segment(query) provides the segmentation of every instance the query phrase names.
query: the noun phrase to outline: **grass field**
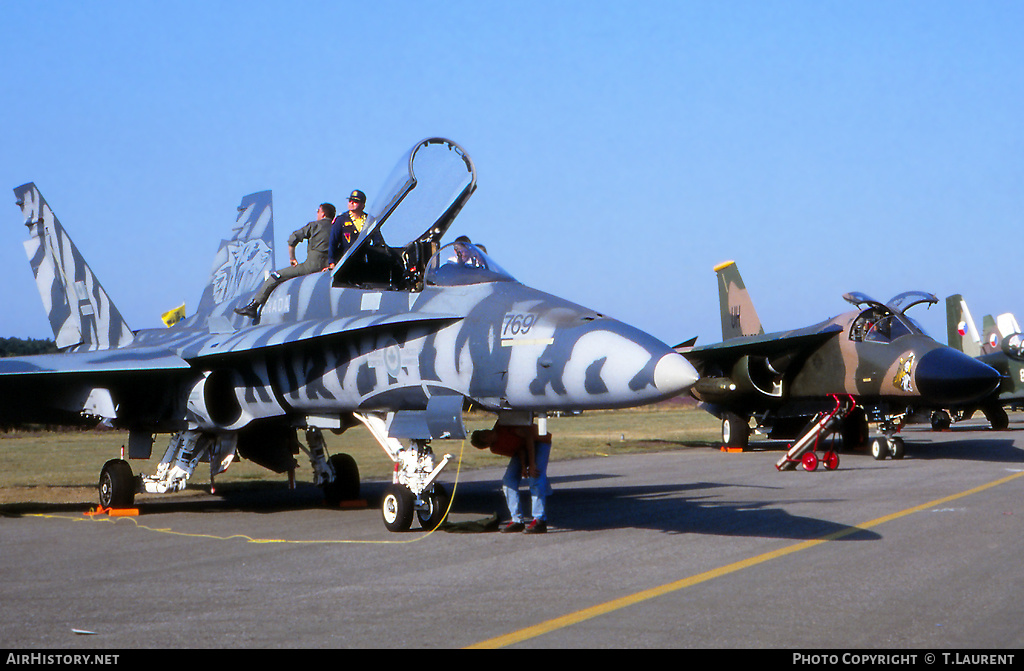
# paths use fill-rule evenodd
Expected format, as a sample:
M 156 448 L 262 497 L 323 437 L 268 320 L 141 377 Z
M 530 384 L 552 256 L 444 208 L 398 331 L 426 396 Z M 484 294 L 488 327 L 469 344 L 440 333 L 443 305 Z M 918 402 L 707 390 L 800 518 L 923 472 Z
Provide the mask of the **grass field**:
M 122 447 L 127 445 L 127 432 L 110 430 L 0 433 L 0 504 L 40 502 L 53 503 L 95 503 L 99 471 L 105 461 L 119 456 Z M 716 446 L 720 436 L 719 420 L 691 406 L 664 404 L 640 409 L 587 413 L 578 416 L 550 418 L 547 427 L 554 437 L 552 459 L 558 460 L 641 451 L 658 451 L 692 447 Z M 339 436 L 325 432 L 329 453 L 347 452 L 357 461 L 362 479 L 388 478 L 393 469 L 393 463 L 364 428 L 356 427 Z M 470 469 L 503 465 L 504 458 L 474 448 L 467 441 L 435 441 L 432 446 L 438 456 L 447 453 L 462 459 L 461 469 Z M 232 483 L 283 483 L 288 476 L 276 474 L 246 461 L 239 461 L 217 479 L 217 485 Z M 154 445 L 152 459 L 131 461 L 133 472 L 153 473 L 167 445 L 168 436 L 160 435 Z M 466 413 L 465 422 L 468 431 L 492 427 L 494 416 L 484 413 Z M 190 482 L 189 489 L 206 492 L 210 484 L 207 464 L 200 464 Z M 298 454 L 297 482 L 312 482 L 312 471 L 306 455 Z

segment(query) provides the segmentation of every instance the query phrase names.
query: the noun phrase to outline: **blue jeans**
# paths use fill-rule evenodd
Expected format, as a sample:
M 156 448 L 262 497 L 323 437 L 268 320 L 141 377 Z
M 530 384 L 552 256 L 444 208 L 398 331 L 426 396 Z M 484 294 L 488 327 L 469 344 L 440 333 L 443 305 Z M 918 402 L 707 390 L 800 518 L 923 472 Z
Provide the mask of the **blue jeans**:
M 539 476 L 527 478 L 531 494 L 531 514 L 534 519 L 546 520 L 546 498 L 551 492 L 546 471 L 551 447 L 551 443 L 539 443 L 535 444 L 535 460 Z M 520 507 L 519 486 L 522 479 L 522 465 L 521 457 L 517 455 L 511 458 L 502 481 L 502 487 L 512 520 L 516 522 L 523 522 L 524 518 Z

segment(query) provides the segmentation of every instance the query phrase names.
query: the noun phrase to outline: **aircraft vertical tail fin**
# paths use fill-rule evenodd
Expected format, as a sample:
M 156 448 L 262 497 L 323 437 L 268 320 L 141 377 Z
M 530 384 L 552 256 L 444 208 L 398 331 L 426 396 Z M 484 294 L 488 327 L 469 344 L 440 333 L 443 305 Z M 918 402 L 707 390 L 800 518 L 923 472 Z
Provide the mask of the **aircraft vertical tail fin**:
M 947 297 L 946 301 L 947 321 L 947 341 L 949 346 L 973 357 L 981 356 L 981 339 L 967 306 L 966 302 L 960 294 L 955 294 Z
M 1003 334 L 995 318 L 990 315 L 983 316 L 983 322 L 981 348 L 982 354 L 988 354 L 996 351 L 1000 351 Z
M 260 287 L 267 273 L 274 271 L 274 257 L 272 192 L 268 190 L 244 196 L 239 207 L 233 237 L 222 241 L 214 260 L 210 277 L 197 309 L 197 316 L 208 317 L 226 313 L 235 299 L 251 293 Z
M 741 277 L 737 266 L 734 261 L 726 261 L 714 267 L 718 280 L 723 340 L 746 335 L 759 335 L 764 334 L 764 330 Z
M 45 309 L 59 349 L 100 350 L 121 347 L 133 342 L 134 335 L 33 182 L 14 188 L 18 206 L 22 211 L 30 237 L 24 244 Z

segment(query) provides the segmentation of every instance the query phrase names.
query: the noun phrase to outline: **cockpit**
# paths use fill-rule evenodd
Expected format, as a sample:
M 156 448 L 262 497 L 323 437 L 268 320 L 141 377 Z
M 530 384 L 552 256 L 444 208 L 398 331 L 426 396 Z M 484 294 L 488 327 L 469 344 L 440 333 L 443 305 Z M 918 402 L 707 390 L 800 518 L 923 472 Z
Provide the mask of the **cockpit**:
M 882 304 L 859 292 L 854 292 L 844 295 L 845 299 L 855 305 L 869 305 L 857 317 L 851 325 L 849 336 L 854 342 L 865 342 L 886 343 L 891 342 L 905 335 L 916 333 L 926 335 L 922 327 L 905 313 L 911 307 L 920 303 L 935 304 L 937 300 L 934 295 L 917 291 L 901 293 L 886 304 Z
M 440 249 L 428 262 L 425 273 L 425 281 L 427 285 L 444 286 L 456 286 L 485 283 L 515 281 L 511 276 L 496 263 L 478 246 L 466 240 L 457 240 Z
M 859 315 L 852 326 L 850 332 L 850 339 L 859 342 L 867 342 L 888 343 L 902 336 L 915 332 L 913 328 L 900 319 L 900 316 L 887 310 L 883 307 L 874 307 L 866 310 Z

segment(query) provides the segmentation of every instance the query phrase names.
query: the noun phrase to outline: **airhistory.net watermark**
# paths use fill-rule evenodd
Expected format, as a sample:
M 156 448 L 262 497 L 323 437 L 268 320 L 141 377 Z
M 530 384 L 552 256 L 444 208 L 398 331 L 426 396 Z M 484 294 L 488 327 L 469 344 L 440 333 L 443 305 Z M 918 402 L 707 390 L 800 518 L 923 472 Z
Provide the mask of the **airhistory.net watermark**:
M 75 654 L 53 653 L 12 653 L 6 656 L 6 665 L 41 665 L 64 666 L 113 665 L 118 665 L 119 654 Z

